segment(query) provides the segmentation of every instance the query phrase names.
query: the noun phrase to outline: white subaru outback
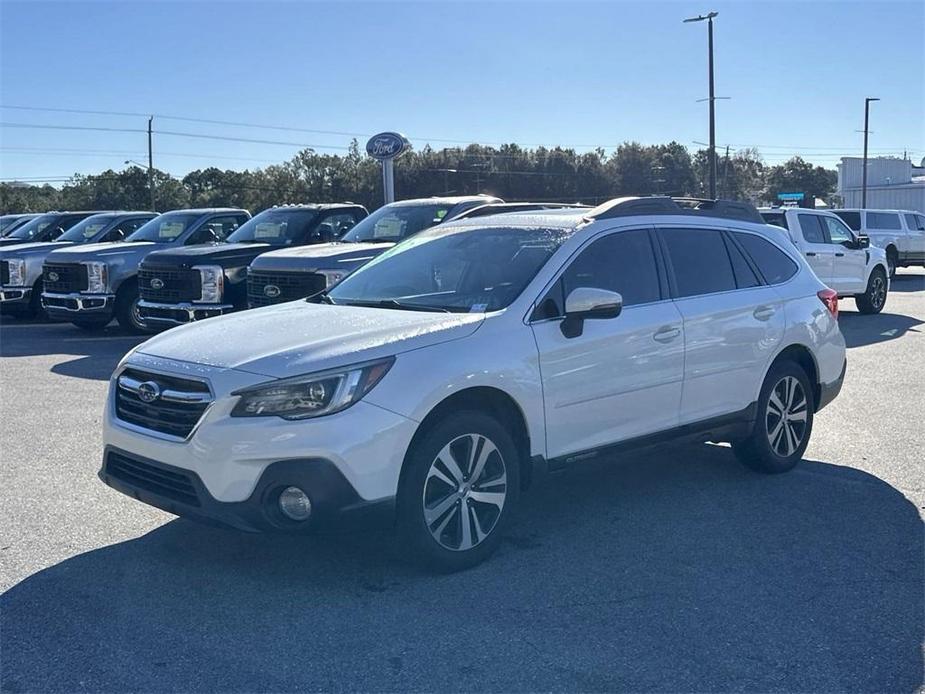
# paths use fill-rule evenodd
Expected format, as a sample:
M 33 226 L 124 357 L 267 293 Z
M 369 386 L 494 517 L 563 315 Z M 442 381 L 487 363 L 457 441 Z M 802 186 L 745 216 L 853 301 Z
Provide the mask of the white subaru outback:
M 594 209 L 499 215 L 443 224 L 397 245 L 320 296 L 183 326 L 150 339 L 128 354 L 114 373 L 104 420 L 103 481 L 117 490 L 169 512 L 251 531 L 301 531 L 386 516 L 397 521 L 412 555 L 444 569 L 460 569 L 484 560 L 497 546 L 524 489 L 535 475 L 605 453 L 677 437 L 730 442 L 742 463 L 766 473 L 786 472 L 800 460 L 811 436 L 814 413 L 838 395 L 845 373 L 845 344 L 837 324 L 837 295 L 821 283 L 795 248 L 745 204 L 660 198 L 621 198 Z

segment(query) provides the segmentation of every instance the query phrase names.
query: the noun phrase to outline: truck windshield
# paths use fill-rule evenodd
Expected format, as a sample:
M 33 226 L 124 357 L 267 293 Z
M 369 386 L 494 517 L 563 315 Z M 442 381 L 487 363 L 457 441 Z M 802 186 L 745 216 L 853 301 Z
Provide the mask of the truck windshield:
M 377 210 L 361 221 L 341 239 L 345 242 L 397 242 L 443 221 L 453 205 L 429 203 L 425 204 L 397 204 L 387 205 Z
M 18 224 L 23 224 L 27 222 L 19 215 L 9 215 L 0 217 L 0 236 L 2 236 L 9 230 L 10 230 Z
M 170 243 L 176 240 L 200 218 L 201 214 L 178 212 L 164 213 L 140 227 L 125 240 L 129 242 L 143 242 Z
M 539 228 L 460 227 L 449 230 L 438 228 L 426 231 L 396 246 L 343 280 L 321 299 L 331 303 L 415 310 L 461 312 L 485 312 L 505 308 L 518 296 L 555 251 L 570 234 L 570 230 Z
M 78 243 L 87 242 L 93 239 L 102 231 L 111 224 L 113 218 L 108 216 L 98 216 L 94 215 L 83 220 L 58 237 L 57 241 L 66 241 Z
M 18 228 L 9 234 L 8 238 L 13 238 L 25 240 L 31 240 L 36 238 L 40 238 L 42 234 L 48 226 L 59 219 L 59 215 L 47 214 L 35 218 Z
M 231 243 L 250 242 L 284 246 L 299 242 L 306 238 L 318 214 L 317 210 L 266 210 L 249 220 L 228 237 L 227 242 Z

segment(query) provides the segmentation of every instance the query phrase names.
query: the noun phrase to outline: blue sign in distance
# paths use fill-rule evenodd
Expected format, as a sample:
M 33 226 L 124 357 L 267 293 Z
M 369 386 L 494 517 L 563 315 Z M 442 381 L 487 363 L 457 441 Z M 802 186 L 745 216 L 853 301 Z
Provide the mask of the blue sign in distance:
M 367 143 L 366 150 L 369 156 L 381 161 L 393 159 L 399 156 L 410 148 L 410 142 L 404 135 L 394 132 L 385 132 L 372 136 Z
M 785 201 L 802 201 L 806 195 L 803 193 L 779 193 L 777 196 L 778 200 Z

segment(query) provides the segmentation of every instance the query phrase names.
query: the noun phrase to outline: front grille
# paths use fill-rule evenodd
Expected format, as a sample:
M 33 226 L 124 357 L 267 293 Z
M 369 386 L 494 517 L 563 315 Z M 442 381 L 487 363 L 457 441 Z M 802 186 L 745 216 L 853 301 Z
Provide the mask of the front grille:
M 205 382 L 157 374 L 130 368 L 123 371 L 118 378 L 116 392 L 116 413 L 120 420 L 151 430 L 181 438 L 188 437 L 211 402 L 211 394 Z M 139 395 L 139 384 L 148 385 L 147 391 L 159 392 L 158 396 L 147 402 Z
M 201 278 L 198 270 L 184 269 L 174 269 L 151 267 L 142 267 L 138 274 L 138 282 L 141 298 L 148 301 L 170 303 L 198 300 L 201 296 Z M 159 288 L 151 287 L 152 280 Z
M 317 294 L 326 288 L 327 278 L 322 274 L 310 272 L 249 272 L 248 277 L 248 302 L 251 307 L 263 306 L 295 300 Z M 265 290 L 266 286 L 275 286 L 280 292 L 275 296 L 268 296 Z
M 43 283 L 45 292 L 73 292 L 86 291 L 88 287 L 87 266 L 80 264 L 62 264 L 46 263 L 43 267 Z
M 0 285 L 7 285 L 9 282 L 9 266 L 7 261 L 0 261 Z
M 200 507 L 200 502 L 191 477 L 175 468 L 168 470 L 111 451 L 106 455 L 105 474 L 139 489 L 191 506 Z

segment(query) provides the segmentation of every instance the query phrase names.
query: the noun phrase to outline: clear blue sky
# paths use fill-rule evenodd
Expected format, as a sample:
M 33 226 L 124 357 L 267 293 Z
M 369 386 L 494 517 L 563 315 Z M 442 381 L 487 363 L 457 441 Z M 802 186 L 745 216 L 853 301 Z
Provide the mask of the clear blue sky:
M 416 146 L 448 140 L 612 148 L 626 139 L 655 144 L 675 140 L 693 149 L 708 138 L 706 94 L 706 24 L 682 24 L 681 19 L 714 9 L 720 12 L 715 24 L 717 95 L 732 99 L 717 102 L 717 145 L 758 146 L 770 164 L 796 155 L 832 167 L 840 155 L 861 153 L 864 96 L 881 97 L 872 110 L 872 153 L 925 155 L 925 2 L 607 2 L 481 3 L 165 2 L 0 2 L 0 7 L 0 104 L 162 114 L 369 135 L 388 128 L 405 132 Z M 144 134 L 2 127 L 0 131 L 0 178 L 48 177 L 100 171 L 146 155 Z M 177 175 L 204 166 L 251 168 L 289 159 L 300 147 L 155 135 L 155 165 Z M 156 130 L 313 144 L 331 153 L 348 144 L 350 136 L 204 124 L 156 118 Z M 33 112 L 2 108 L 0 122 L 142 129 L 144 117 Z

